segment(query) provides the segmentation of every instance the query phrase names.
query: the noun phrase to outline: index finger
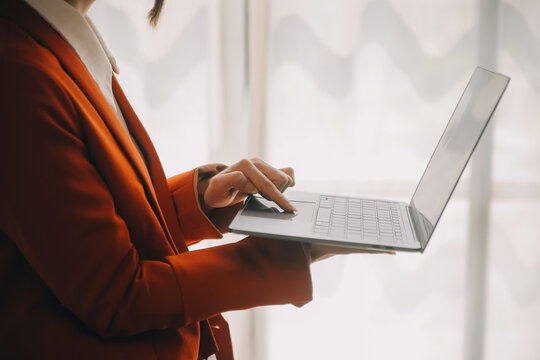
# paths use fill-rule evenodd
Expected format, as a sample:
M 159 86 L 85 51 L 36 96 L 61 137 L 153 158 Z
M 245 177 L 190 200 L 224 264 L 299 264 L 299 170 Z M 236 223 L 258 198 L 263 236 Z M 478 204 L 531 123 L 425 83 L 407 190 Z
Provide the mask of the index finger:
M 242 160 L 231 167 L 231 170 L 240 170 L 258 190 L 260 194 L 269 200 L 273 201 L 284 210 L 288 212 L 294 212 L 296 209 L 275 185 L 255 166 L 249 160 Z

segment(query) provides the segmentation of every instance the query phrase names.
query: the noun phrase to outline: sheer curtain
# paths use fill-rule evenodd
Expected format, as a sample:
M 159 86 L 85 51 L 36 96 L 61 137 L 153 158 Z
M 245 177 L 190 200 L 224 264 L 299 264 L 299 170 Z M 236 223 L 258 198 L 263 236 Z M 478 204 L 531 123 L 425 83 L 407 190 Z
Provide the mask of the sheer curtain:
M 229 314 L 237 359 L 383 359 L 406 358 L 433 359 L 537 359 L 540 355 L 540 240 L 540 155 L 538 115 L 540 108 L 540 3 L 533 0 L 490 1 L 360 0 L 221 0 L 167 1 L 159 28 L 150 31 L 143 19 L 150 3 L 121 0 L 103 0 L 94 4 L 91 15 L 121 67 L 119 79 L 154 142 L 169 175 L 212 161 L 231 162 L 246 156 L 259 155 L 277 166 L 294 166 L 298 189 L 408 201 L 434 147 L 475 65 L 484 65 L 513 77 L 487 134 L 441 220 L 427 251 L 422 255 L 388 255 L 336 257 L 313 265 L 314 301 L 300 309 L 290 306 L 265 308 Z

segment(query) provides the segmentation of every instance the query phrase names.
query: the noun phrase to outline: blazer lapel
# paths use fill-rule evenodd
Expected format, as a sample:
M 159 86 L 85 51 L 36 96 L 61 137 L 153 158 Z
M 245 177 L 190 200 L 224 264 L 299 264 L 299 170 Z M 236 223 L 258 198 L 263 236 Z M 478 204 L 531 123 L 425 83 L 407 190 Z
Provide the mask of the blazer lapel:
M 29 6 L 22 1 L 8 1 L 1 5 L 11 9 L 7 12 L 15 22 L 41 44 L 55 54 L 65 71 L 78 86 L 99 114 L 106 125 L 137 173 L 141 181 L 147 190 L 147 197 L 159 220 L 174 252 L 178 252 L 166 222 L 178 228 L 174 235 L 178 240 L 179 227 L 176 220 L 172 223 L 170 211 L 171 206 L 175 216 L 174 207 L 171 196 L 165 197 L 162 181 L 166 184 L 165 176 L 158 176 L 160 172 L 155 168 L 159 165 L 162 175 L 163 173 L 157 156 L 145 132 L 143 141 L 139 140 L 151 166 L 154 167 L 155 176 L 151 177 L 144 161 L 110 105 L 78 56 L 65 40 L 36 12 Z M 135 138 L 141 135 L 141 131 L 131 123 L 135 122 L 140 124 L 119 88 L 118 84 L 114 78 L 115 95 L 121 94 L 121 101 L 117 100 L 126 118 L 128 125 L 135 133 Z M 168 216 L 166 220 L 160 208 L 161 203 L 166 206 L 165 212 Z M 153 179 L 159 185 L 154 189 Z M 159 200 L 155 189 L 159 189 Z M 168 197 L 170 205 L 165 201 Z
M 162 216 L 165 218 L 168 228 L 174 239 L 181 239 L 181 231 L 176 216 L 176 212 L 163 168 L 156 151 L 152 143 L 150 138 L 124 94 L 115 76 L 113 75 L 112 85 L 114 95 L 120 107 L 127 125 L 131 133 L 138 144 L 145 157 L 150 173 L 160 207 L 160 211 L 163 210 Z M 187 251 L 187 248 L 182 241 L 178 241 L 182 251 Z

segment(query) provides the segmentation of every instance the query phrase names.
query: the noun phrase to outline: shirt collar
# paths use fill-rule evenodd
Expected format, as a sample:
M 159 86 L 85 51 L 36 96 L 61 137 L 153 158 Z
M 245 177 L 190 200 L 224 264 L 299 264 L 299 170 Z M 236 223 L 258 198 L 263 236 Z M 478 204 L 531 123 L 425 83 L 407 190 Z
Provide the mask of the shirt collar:
M 115 59 L 110 53 L 99 33 L 89 18 L 67 3 L 63 0 L 24 0 L 31 6 L 66 40 L 75 51 L 104 94 L 107 98 L 112 97 L 112 70 L 118 73 L 118 69 Z

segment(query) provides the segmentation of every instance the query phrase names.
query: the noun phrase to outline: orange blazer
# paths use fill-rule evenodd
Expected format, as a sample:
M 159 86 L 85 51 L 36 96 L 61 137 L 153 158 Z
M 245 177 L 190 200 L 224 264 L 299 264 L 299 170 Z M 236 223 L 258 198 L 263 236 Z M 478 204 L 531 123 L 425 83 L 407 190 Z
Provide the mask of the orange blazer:
M 309 266 L 300 244 L 249 238 L 233 244 L 188 252 L 187 244 L 206 238 L 220 238 L 227 221 L 217 211 L 208 218 L 200 209 L 196 195 L 197 169 L 166 179 L 157 155 L 146 133 L 115 79 L 112 88 L 128 126 L 141 150 L 140 154 L 87 70 L 73 50 L 47 22 L 21 0 L 2 0 L 0 7 L 0 358 L 106 359 L 202 359 L 216 352 L 219 359 L 233 359 L 227 325 L 219 313 L 263 305 L 308 302 L 312 293 Z

